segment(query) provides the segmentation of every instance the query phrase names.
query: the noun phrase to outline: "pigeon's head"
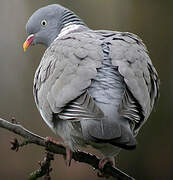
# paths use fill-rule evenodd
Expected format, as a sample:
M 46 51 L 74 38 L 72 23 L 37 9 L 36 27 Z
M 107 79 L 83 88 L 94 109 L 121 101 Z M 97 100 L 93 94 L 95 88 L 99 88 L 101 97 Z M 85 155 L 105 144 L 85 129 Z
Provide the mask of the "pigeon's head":
M 42 44 L 46 46 L 47 47 L 51 44 L 61 31 L 63 28 L 69 24 L 84 24 L 73 12 L 62 6 L 57 4 L 52 4 L 54 5 L 49 5 L 45 7 L 39 9 L 35 12 L 33 14 L 29 19 L 26 25 L 26 31 L 28 35 L 28 37 L 24 43 L 23 45 L 24 51 L 30 46 L 33 45 L 38 44 Z

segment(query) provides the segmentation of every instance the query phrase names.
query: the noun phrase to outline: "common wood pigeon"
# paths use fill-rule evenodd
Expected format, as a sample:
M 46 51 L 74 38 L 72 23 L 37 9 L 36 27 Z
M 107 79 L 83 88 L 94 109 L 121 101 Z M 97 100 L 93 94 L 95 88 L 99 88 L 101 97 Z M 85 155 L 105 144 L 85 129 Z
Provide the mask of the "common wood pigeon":
M 80 147 L 84 147 L 90 145 L 102 153 L 104 157 L 98 165 L 102 169 L 107 161 L 112 161 L 112 157 L 116 156 L 122 148 L 128 150 L 136 148 L 136 136 L 142 126 L 148 118 L 159 96 L 159 81 L 157 73 L 149 57 L 147 49 L 140 38 L 132 33 L 103 30 L 92 30 L 74 13 L 61 5 L 53 4 L 39 9 L 30 17 L 26 25 L 26 29 L 28 37 L 23 45 L 24 51 L 31 45 L 42 44 L 47 47 L 45 52 L 35 74 L 33 90 L 35 101 L 38 109 L 42 117 L 49 127 L 62 138 L 68 150 L 67 161 L 70 164 L 72 151 L 76 151 Z

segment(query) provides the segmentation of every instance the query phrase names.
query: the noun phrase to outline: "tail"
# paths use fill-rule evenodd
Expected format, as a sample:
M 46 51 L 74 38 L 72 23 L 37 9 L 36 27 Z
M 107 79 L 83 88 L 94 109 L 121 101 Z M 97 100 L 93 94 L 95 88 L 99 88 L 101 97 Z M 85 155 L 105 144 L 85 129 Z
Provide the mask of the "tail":
M 86 127 L 81 129 L 85 130 L 83 132 L 84 137 L 88 140 L 98 143 L 108 143 L 113 145 L 124 149 L 129 150 L 135 149 L 137 144 L 136 140 L 131 131 L 129 127 L 126 125 L 119 124 L 118 122 L 110 123 L 107 122 L 103 120 L 102 123 L 99 121 L 90 120 L 90 121 L 83 122 L 81 126 Z

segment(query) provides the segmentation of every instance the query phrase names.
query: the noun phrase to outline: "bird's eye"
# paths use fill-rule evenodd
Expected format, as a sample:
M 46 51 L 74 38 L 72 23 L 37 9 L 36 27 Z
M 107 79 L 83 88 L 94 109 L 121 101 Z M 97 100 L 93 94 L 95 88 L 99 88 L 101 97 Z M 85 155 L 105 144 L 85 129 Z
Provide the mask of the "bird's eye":
M 41 23 L 42 26 L 46 26 L 47 25 L 47 21 L 46 20 L 42 20 Z

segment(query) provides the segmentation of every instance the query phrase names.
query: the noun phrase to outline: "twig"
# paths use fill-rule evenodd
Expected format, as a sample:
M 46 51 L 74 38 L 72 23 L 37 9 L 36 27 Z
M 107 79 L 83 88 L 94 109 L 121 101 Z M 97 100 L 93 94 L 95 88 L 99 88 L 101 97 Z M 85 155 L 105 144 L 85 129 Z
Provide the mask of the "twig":
M 56 145 L 57 144 L 46 143 L 45 138 L 31 132 L 23 127 L 22 125 L 18 124 L 14 124 L 7 121 L 1 118 L 0 119 L 0 127 L 6 129 L 15 133 L 21 136 L 27 140 L 27 143 L 31 143 L 39 145 L 44 147 L 49 151 L 55 154 L 67 155 L 64 147 Z M 89 164 L 90 165 L 95 169 L 97 169 L 101 171 L 103 174 L 111 176 L 118 179 L 119 180 L 135 180 L 135 179 L 126 174 L 117 168 L 113 168 L 111 165 L 107 164 L 105 166 L 103 170 L 101 170 L 99 169 L 98 165 L 99 161 L 99 158 L 94 155 L 87 153 L 79 151 L 74 153 L 72 158 L 76 161 Z
M 45 176 L 44 179 L 48 180 L 52 179 L 50 177 L 50 173 L 52 170 L 51 166 L 50 168 L 51 162 L 51 160 L 54 160 L 53 154 L 49 152 L 46 152 L 46 157 L 42 160 L 44 161 L 39 162 L 40 168 L 29 175 L 29 179 L 27 180 L 36 180 L 40 177 Z

